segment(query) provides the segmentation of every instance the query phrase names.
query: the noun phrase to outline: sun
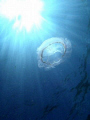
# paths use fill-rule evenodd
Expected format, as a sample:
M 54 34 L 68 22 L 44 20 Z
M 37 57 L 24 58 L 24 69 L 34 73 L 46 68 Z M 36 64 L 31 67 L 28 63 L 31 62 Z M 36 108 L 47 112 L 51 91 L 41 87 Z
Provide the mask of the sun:
M 27 30 L 25 31 L 29 31 L 31 30 L 33 26 L 39 27 L 42 20 L 41 11 L 42 13 L 43 6 L 43 2 L 40 0 L 1 0 L 0 3 L 0 16 L 2 16 L 9 19 L 9 21 L 13 21 L 12 20 L 14 21 L 13 28 L 14 29 L 22 30 L 24 28 Z

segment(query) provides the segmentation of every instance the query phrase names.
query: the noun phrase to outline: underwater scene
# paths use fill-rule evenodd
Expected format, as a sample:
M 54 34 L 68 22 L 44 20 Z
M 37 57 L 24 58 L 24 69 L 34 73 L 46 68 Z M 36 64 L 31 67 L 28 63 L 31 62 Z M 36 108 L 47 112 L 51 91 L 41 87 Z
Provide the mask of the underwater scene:
M 90 120 L 90 0 L 0 0 L 0 120 Z

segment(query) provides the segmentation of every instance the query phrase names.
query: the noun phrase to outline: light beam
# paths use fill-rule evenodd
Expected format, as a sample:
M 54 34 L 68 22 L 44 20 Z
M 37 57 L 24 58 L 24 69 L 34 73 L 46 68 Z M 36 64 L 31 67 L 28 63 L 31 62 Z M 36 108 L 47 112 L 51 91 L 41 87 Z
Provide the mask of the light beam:
M 39 27 L 42 20 L 41 14 L 40 14 L 42 10 L 43 6 L 43 2 L 40 0 L 1 0 L 0 3 L 0 16 L 2 16 L 9 19 L 10 21 L 14 20 L 13 28 L 15 29 L 22 30 L 24 28 L 29 32 L 33 26 Z

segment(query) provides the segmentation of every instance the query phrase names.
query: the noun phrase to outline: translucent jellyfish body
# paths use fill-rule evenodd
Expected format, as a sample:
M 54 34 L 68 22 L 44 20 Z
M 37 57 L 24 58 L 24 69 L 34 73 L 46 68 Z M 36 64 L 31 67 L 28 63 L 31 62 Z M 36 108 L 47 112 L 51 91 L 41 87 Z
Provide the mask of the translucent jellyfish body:
M 38 60 L 38 66 L 40 67 L 44 67 L 46 69 L 54 68 L 57 64 L 58 65 L 66 59 L 64 58 L 66 58 L 70 55 L 71 51 L 71 44 L 69 40 L 65 38 L 66 39 L 62 38 L 52 37 L 54 38 L 52 38 L 45 40 L 37 50 Z

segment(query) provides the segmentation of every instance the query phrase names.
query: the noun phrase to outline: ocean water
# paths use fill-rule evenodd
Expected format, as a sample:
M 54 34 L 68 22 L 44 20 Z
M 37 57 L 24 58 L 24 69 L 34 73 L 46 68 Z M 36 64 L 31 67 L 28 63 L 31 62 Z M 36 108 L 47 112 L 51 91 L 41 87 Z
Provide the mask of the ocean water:
M 90 1 L 88 0 L 43 0 L 44 4 L 43 12 L 42 10 L 41 15 L 43 19 L 44 19 L 39 27 L 33 27 L 31 31 L 27 31 L 24 25 L 24 28 L 20 29 L 20 26 L 13 29 L 13 26 L 16 20 L 10 20 L 6 17 L 0 14 L 0 120 L 90 120 Z M 53 68 L 46 70 L 44 64 L 42 68 L 38 64 L 38 59 L 37 50 L 45 40 L 49 39 L 54 37 L 61 38 L 65 39 L 65 38 L 69 40 L 71 44 L 71 51 L 69 57 L 67 55 L 64 61 Z M 41 54 L 39 59 L 44 58 Z M 20 16 L 17 18 L 20 19 Z M 1 3 L 0 6 L 1 9 Z M 53 58 L 54 60 L 54 55 Z

